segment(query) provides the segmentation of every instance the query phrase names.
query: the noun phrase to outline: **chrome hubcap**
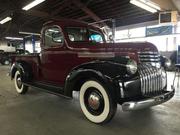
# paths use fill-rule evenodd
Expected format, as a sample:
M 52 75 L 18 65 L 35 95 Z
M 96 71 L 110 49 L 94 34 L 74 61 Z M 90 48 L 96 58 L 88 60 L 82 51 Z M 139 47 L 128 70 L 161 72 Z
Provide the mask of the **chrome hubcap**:
M 20 89 L 22 85 L 21 77 L 19 77 L 21 76 L 17 77 L 17 85 Z
M 89 95 L 88 102 L 89 106 L 94 110 L 97 110 L 100 106 L 100 97 L 97 93 L 93 92 Z

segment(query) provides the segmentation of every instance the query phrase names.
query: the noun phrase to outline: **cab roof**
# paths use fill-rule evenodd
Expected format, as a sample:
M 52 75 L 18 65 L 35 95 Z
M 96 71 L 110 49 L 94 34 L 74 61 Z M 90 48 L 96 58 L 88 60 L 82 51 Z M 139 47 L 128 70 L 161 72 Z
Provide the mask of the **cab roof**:
M 69 26 L 73 25 L 74 27 L 74 25 L 79 26 L 88 26 L 88 23 L 84 22 L 71 19 L 62 19 L 58 20 L 51 20 L 43 24 L 43 26 L 55 24 L 58 24 L 62 26 Z

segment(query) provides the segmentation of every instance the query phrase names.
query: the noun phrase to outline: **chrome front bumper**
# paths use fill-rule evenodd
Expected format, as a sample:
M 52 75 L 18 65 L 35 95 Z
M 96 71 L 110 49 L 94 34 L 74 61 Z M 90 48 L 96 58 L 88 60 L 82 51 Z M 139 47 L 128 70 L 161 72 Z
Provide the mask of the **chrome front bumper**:
M 175 90 L 173 86 L 172 85 L 172 90 L 165 93 L 161 95 L 150 98 L 144 99 L 146 100 L 134 101 L 126 102 L 122 104 L 122 110 L 125 111 L 130 111 L 137 110 L 150 107 L 156 105 L 163 103 L 167 101 L 173 97 L 175 92 Z

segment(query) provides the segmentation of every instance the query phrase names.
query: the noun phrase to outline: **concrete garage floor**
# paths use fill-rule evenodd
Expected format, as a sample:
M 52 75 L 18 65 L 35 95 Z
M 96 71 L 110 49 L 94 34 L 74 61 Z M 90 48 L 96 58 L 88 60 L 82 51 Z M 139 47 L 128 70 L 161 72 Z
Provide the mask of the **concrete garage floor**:
M 156 106 L 149 109 L 139 111 L 129 112 L 122 112 L 121 108 L 122 107 L 118 106 L 118 110 L 113 120 L 109 123 L 105 125 L 97 125 L 92 123 L 87 120 L 81 112 L 78 97 L 72 100 L 69 100 L 49 94 L 42 92 L 36 90 L 31 88 L 27 94 L 23 96 L 17 94 L 15 90 L 13 82 L 11 82 L 9 77 L 6 75 L 10 67 L 0 65 L 0 135 L 64 135 L 62 134 L 71 135 L 90 135 L 94 134 L 105 135 L 115 135 L 119 134 L 124 135 L 165 135 L 180 135 L 180 87 L 176 92 L 176 96 L 170 101 L 161 105 Z M 174 74 L 170 73 L 168 75 L 169 81 L 167 81 L 171 83 L 173 79 L 172 78 Z

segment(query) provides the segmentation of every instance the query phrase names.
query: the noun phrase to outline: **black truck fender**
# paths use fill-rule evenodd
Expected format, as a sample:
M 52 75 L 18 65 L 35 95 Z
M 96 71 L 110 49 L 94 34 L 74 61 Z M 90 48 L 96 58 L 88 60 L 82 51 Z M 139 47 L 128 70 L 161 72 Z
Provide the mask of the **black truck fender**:
M 120 92 L 118 91 L 117 87 L 114 86 L 116 85 L 112 83 L 114 83 L 111 79 L 110 77 L 104 75 L 99 71 L 98 71 L 91 69 L 83 69 L 79 68 L 81 69 L 74 70 L 67 76 L 66 81 L 64 88 L 64 94 L 69 97 L 72 97 L 72 92 L 75 91 L 79 91 L 83 83 L 88 80 L 95 80 L 101 83 L 105 88 L 110 89 L 111 93 L 110 93 L 116 101 L 117 101 L 120 96 Z
M 10 74 L 11 80 L 14 79 L 15 74 L 17 70 L 19 71 L 22 76 L 22 80 L 23 82 L 27 82 L 31 80 L 32 80 L 33 76 L 32 70 L 31 66 L 27 63 L 23 61 L 18 61 L 20 62 L 13 63 L 10 70 Z

